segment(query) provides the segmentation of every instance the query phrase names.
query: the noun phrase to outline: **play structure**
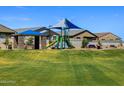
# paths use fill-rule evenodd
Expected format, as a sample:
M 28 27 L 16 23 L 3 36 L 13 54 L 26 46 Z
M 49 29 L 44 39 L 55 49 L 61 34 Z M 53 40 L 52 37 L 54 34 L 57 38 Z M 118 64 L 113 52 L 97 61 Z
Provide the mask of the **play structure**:
M 50 29 L 56 29 L 60 30 L 60 35 L 58 36 L 56 36 L 56 40 L 51 43 L 47 46 L 45 47 L 48 48 L 54 45 L 54 48 L 61 49 L 70 48 L 74 48 L 74 47 L 71 43 L 69 37 L 69 29 L 81 29 L 81 28 L 75 25 L 68 20 L 66 19 L 64 19 L 57 24 L 52 26 Z
M 69 30 L 72 29 L 81 29 L 81 28 L 75 25 L 68 20 L 66 19 L 62 19 L 64 20 L 61 20 L 58 24 L 54 25 L 49 28 L 44 28 L 40 30 L 31 30 L 33 29 L 26 30 L 22 32 L 19 32 L 14 35 L 14 46 L 18 46 L 16 47 L 22 49 L 26 48 L 24 47 L 27 46 L 24 42 L 24 37 L 31 36 L 35 37 L 34 38 L 34 43 L 33 47 L 35 47 L 32 49 L 42 49 L 46 48 L 45 49 L 49 48 L 56 49 L 74 48 L 74 47 L 71 43 L 69 37 L 70 39 L 69 34 Z M 54 31 L 54 34 L 52 30 L 54 29 L 59 30 L 59 34 L 55 32 Z M 54 39 L 50 39 L 53 37 L 54 37 Z
M 46 48 L 48 48 L 52 46 L 55 46 L 51 48 L 55 48 L 59 49 L 70 48 L 74 48 L 74 46 L 70 43 L 69 38 L 70 37 L 59 35 L 61 36 L 56 36 L 56 40 L 51 42 L 51 43 L 46 46 Z

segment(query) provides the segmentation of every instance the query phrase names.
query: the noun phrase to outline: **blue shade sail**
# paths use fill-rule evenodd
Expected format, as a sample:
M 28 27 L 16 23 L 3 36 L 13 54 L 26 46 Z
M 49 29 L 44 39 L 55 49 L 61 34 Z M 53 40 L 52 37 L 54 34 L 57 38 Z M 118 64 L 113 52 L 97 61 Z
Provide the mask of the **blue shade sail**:
M 25 30 L 27 31 L 19 32 L 18 35 L 25 35 L 38 36 L 42 36 L 43 35 L 44 37 L 44 34 L 42 33 L 31 30 Z
M 52 28 L 59 29 L 65 28 L 66 29 L 81 29 L 81 28 L 75 25 L 67 19 L 65 19 L 61 20 L 58 24 L 52 26 Z

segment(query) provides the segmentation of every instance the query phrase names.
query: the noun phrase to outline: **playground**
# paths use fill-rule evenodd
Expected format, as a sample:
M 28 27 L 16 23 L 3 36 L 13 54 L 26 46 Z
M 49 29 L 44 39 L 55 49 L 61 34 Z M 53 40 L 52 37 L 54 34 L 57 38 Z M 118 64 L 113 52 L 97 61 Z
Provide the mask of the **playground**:
M 42 31 L 40 32 L 31 30 L 27 30 L 20 33 L 15 34 L 14 37 L 15 39 L 14 40 L 15 42 L 13 43 L 17 45 L 15 46 L 19 46 L 19 48 L 24 48 L 24 43 L 23 45 L 24 41 L 23 38 L 19 39 L 20 35 L 21 37 L 26 36 L 34 36 L 34 49 L 44 49 L 44 48 L 46 49 L 50 47 L 50 48 L 54 49 L 54 48 L 58 49 L 73 48 L 75 47 L 71 44 L 71 43 L 69 39 L 69 34 L 68 36 L 69 29 L 82 29 L 77 26 L 73 24 L 68 20 L 66 19 L 64 19 L 58 23 L 57 24 L 52 26 L 48 28 L 44 28 L 43 30 L 47 30 L 48 34 L 47 35 L 41 32 L 44 32 Z M 55 29 L 60 30 L 60 35 L 56 35 L 55 38 L 55 40 L 52 40 L 51 38 L 52 36 L 50 34 L 51 29 Z M 49 38 L 48 41 L 48 44 L 44 44 L 46 45 L 44 46 L 43 47 L 44 43 L 43 45 L 42 41 L 45 40 L 47 41 L 47 38 Z M 41 39 L 44 37 L 46 39 Z
M 11 85 L 16 86 L 16 85 L 21 86 L 59 86 L 95 86 L 116 86 L 118 85 L 123 86 L 124 84 L 124 66 L 123 68 L 124 63 L 123 61 L 124 55 L 124 51 L 122 47 L 123 46 L 121 40 L 118 36 L 114 35 L 111 33 L 107 33 L 105 39 L 109 37 L 113 41 L 119 41 L 117 42 L 107 42 L 107 49 L 102 49 L 101 47 L 102 45 L 98 38 L 99 37 L 87 30 L 85 30 L 75 25 L 68 20 L 64 19 L 55 25 L 49 26 L 49 28 L 39 27 L 41 28 L 34 29 L 36 30 L 32 29 L 25 30 L 21 32 L 15 32 L 17 33 L 11 35 L 13 40 L 12 45 L 7 47 L 9 48 L 4 50 L 0 49 L 0 85 L 3 86 L 3 85 L 7 86 Z M 25 38 L 29 37 L 28 39 L 29 41 L 25 43 Z M 6 46 L 10 43 L 6 40 L 5 44 Z M 27 45 L 29 45 L 33 48 L 29 49 L 27 48 Z M 91 44 L 89 49 L 87 46 L 89 43 L 90 42 Z M 95 44 L 94 46 L 92 41 L 96 41 L 96 46 Z M 60 32 L 53 32 L 53 28 L 54 29 Z M 109 49 L 108 45 L 111 46 L 113 47 Z M 79 48 L 74 47 L 79 45 Z M 72 42 L 73 39 L 77 41 Z M 112 45 L 116 43 L 116 46 Z M 117 48 L 115 50 L 115 47 L 119 47 Z
M 47 26 L 49 27 L 40 26 L 42 27 L 32 27 L 26 28 L 10 29 L 9 28 L 2 25 L 0 25 L 1 26 L 0 28 L 3 29 L 0 33 L 4 35 L 0 37 L 0 49 L 4 49 L 4 50 L 8 49 L 12 50 L 31 49 L 77 49 L 92 48 L 96 49 L 115 48 L 119 48 L 117 49 L 123 48 L 123 43 L 122 39 L 118 36 L 110 32 L 94 33 L 86 29 L 81 28 L 74 24 L 69 20 L 65 18 L 57 23 L 58 24 Z
M 34 86 L 32 85 L 39 86 L 47 86 L 45 85 L 52 86 L 56 85 L 55 86 L 59 85 L 64 86 L 72 86 L 76 85 L 83 86 L 81 85 L 88 86 L 118 86 L 116 85 L 123 86 L 124 84 L 124 64 L 123 60 L 124 56 L 124 50 L 120 50 L 116 49 L 117 50 L 60 50 L 31 50 L 16 50 L 12 51 L 4 50 L 0 50 L 0 84 L 1 86 L 6 85 L 4 86 L 11 85 L 15 85 L 22 86 L 20 85 L 30 86 Z
M 34 48 L 32 49 L 49 49 L 47 48 L 52 49 L 71 49 L 75 48 L 75 47 L 70 40 L 70 36 L 69 35 L 70 29 L 76 30 L 75 31 L 75 33 L 77 29 L 83 31 L 83 33 L 87 33 L 92 35 L 94 36 L 90 36 L 92 37 L 86 35 L 84 38 L 84 46 L 82 46 L 82 47 L 86 47 L 86 46 L 88 43 L 87 41 L 92 39 L 96 40 L 96 42 L 98 37 L 94 34 L 88 31 L 86 31 L 83 29 L 70 22 L 69 20 L 65 18 L 65 19 L 62 20 L 58 23 L 49 27 L 50 28 L 43 28 L 41 29 L 43 30 L 39 30 L 40 28 L 34 31 L 35 30 L 28 29 L 30 30 L 26 30 L 22 32 L 19 32 L 13 35 L 14 37 L 14 44 L 13 46 L 19 49 L 27 49 L 25 48 L 24 39 L 25 35 L 26 37 L 29 36 L 33 36 L 34 38 L 35 39 L 31 42 L 33 42 L 33 46 Z M 98 46 L 100 50 L 100 46 L 99 43 L 96 43 L 96 46 L 97 48 Z M 55 34 L 50 34 L 52 33 L 52 31 L 56 30 L 58 31 L 53 33 Z M 85 44 L 86 42 L 87 44 Z M 81 45 L 80 47 L 81 48 Z

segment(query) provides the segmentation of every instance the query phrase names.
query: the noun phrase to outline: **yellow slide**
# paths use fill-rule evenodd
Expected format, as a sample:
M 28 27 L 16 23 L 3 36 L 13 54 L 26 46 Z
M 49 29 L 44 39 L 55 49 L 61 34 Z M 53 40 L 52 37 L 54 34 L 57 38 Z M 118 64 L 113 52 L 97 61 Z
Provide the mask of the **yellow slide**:
M 46 46 L 46 48 L 47 48 L 55 44 L 57 41 L 55 41 Z

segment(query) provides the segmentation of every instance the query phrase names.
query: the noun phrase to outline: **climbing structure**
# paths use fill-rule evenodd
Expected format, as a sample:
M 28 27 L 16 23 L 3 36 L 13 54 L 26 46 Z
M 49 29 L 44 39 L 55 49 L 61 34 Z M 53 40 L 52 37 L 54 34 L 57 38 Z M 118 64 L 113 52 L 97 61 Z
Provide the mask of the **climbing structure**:
M 67 19 L 65 19 L 61 20 L 58 24 L 52 26 L 51 29 L 59 29 L 60 30 L 60 34 L 57 38 L 56 36 L 56 41 L 51 43 L 49 46 L 55 44 L 55 48 L 61 48 L 59 49 L 70 48 L 74 48 L 74 46 L 70 43 L 69 34 L 69 29 L 81 29 L 81 28 L 77 26 L 72 23 Z

